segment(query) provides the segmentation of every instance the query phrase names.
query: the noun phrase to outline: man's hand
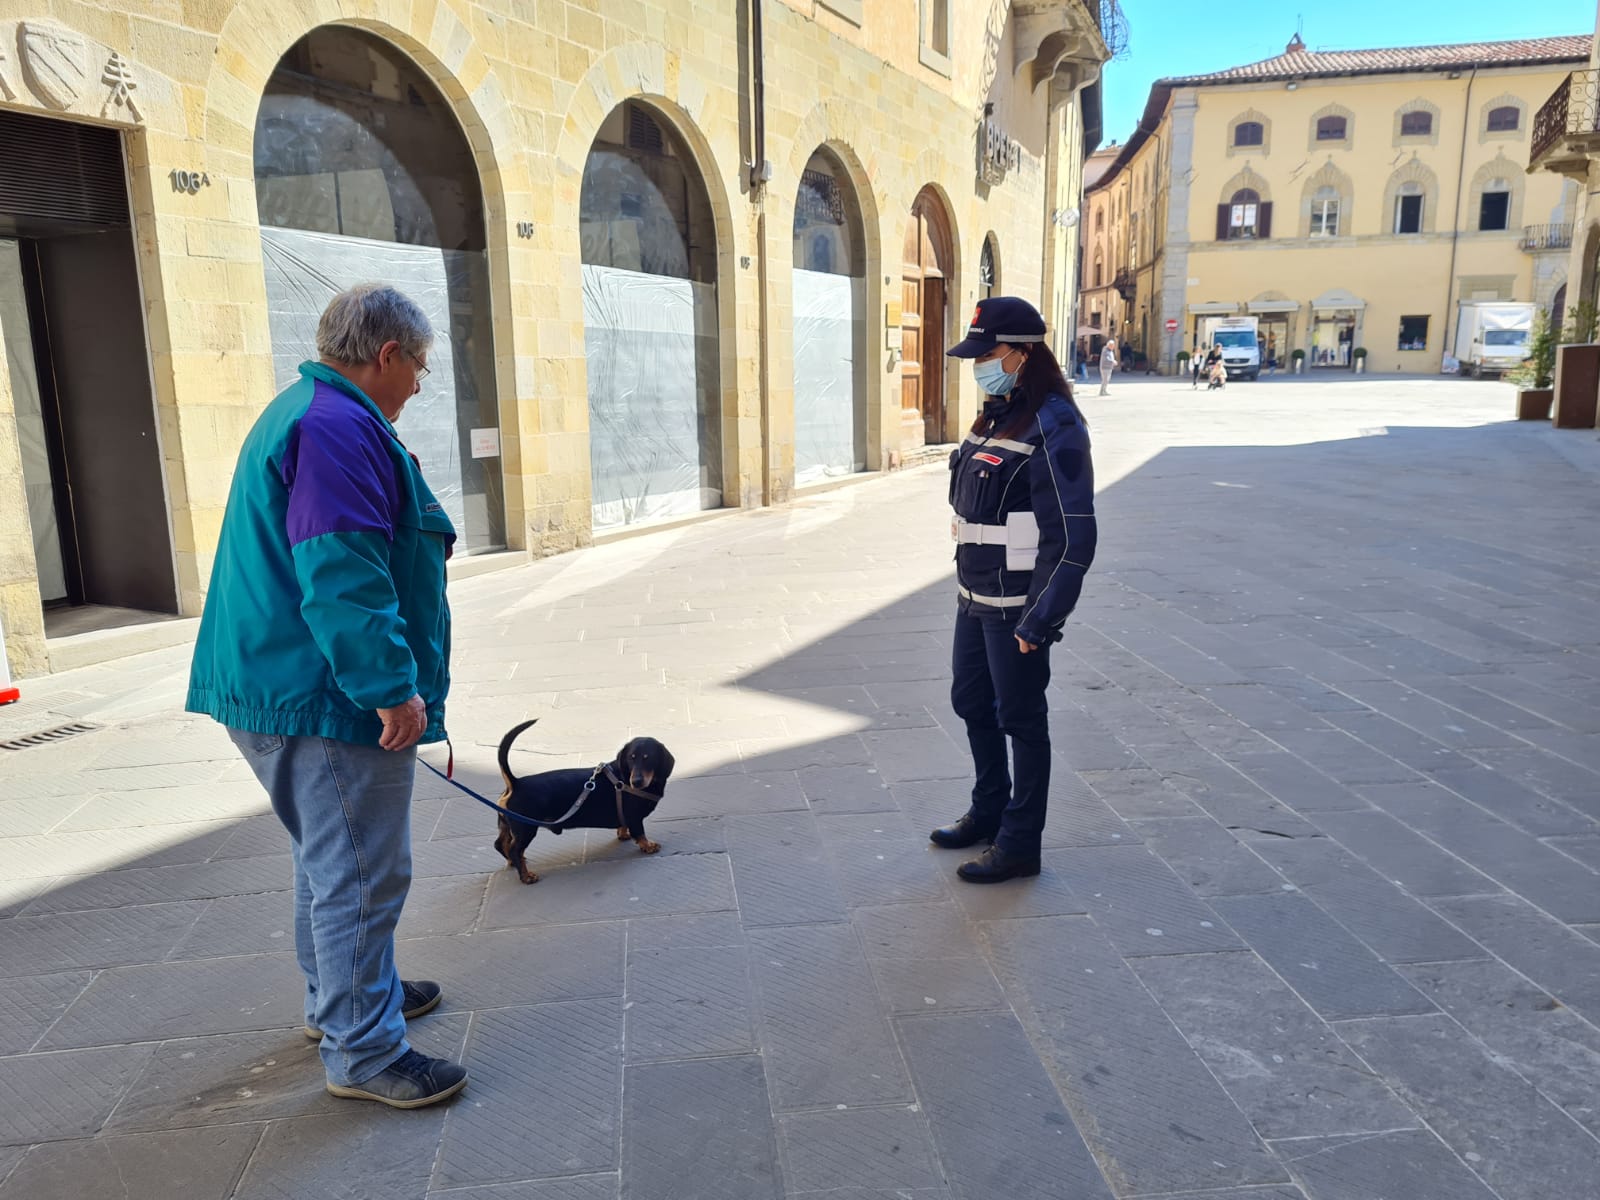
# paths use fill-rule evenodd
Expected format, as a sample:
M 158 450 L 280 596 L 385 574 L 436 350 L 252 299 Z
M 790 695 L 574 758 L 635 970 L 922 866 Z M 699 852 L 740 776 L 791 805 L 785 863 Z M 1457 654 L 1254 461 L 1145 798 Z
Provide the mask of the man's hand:
M 1039 648 L 1021 637 L 1017 636 L 1016 639 L 1020 653 L 1027 654 Z
M 399 751 L 415 745 L 427 728 L 426 707 L 420 695 L 414 694 L 401 705 L 375 710 L 384 724 L 379 744 L 384 750 Z

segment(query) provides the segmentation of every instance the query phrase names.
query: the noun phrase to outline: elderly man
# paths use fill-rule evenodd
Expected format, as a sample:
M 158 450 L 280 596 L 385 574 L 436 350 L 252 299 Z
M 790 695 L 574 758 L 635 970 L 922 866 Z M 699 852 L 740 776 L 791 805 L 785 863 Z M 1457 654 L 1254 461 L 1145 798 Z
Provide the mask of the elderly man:
M 417 743 L 442 740 L 450 638 L 445 568 L 456 532 L 392 425 L 425 376 L 433 331 L 419 307 L 392 287 L 363 284 L 333 298 L 316 330 L 320 361 L 301 364 L 300 379 L 268 405 L 245 440 L 234 475 L 194 657 L 187 707 L 222 722 L 265 789 L 292 842 L 297 960 L 306 978 L 306 1034 L 320 1040 L 329 1093 L 407 1108 L 422 1107 L 458 1093 L 468 1080 L 464 1067 L 410 1049 L 404 1019 L 430 1011 L 441 999 L 437 983 L 401 981 L 395 965 L 394 933 L 411 879 L 410 808 Z

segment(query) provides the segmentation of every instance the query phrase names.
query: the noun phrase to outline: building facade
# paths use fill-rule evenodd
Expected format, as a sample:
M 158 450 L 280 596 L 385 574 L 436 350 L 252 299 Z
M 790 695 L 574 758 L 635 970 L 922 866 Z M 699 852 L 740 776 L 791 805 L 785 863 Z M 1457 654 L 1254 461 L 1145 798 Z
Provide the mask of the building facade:
M 891 466 L 924 443 L 952 441 L 978 403 L 971 384 L 942 355 L 983 291 L 1019 293 L 1071 322 L 1082 155 L 1099 138 L 1092 91 L 1106 52 L 1098 0 L 581 0 L 537 4 L 501 0 L 0 0 L 0 511 L 0 621 L 17 675 L 48 669 L 47 611 L 86 603 L 189 616 L 200 612 L 236 453 L 257 412 L 312 351 L 317 313 L 336 290 L 367 278 L 393 282 L 421 302 L 437 329 L 429 379 L 398 425 L 463 536 L 458 551 L 548 554 L 588 544 L 595 535 L 715 509 L 785 502 L 798 488 Z
M 1568 325 L 1569 302 L 1573 309 L 1586 304 L 1590 312 L 1600 312 L 1600 205 L 1593 198 L 1600 189 L 1600 13 L 1597 13 L 1596 30 L 1587 60 L 1562 76 L 1534 112 L 1527 167 L 1530 176 L 1561 179 L 1578 192 L 1563 282 L 1553 309 L 1554 324 L 1559 330 Z M 1582 341 L 1583 330 L 1573 328 L 1566 330 Z
M 1256 315 L 1264 357 L 1288 370 L 1298 350 L 1307 370 L 1351 370 L 1364 348 L 1368 371 L 1438 373 L 1451 352 L 1462 301 L 1527 300 L 1548 308 L 1561 301 L 1578 188 L 1553 176 L 1529 176 L 1525 169 L 1533 115 L 1557 81 L 1590 55 L 1588 35 L 1525 41 L 1341 52 L 1310 52 L 1296 38 L 1280 56 L 1213 74 L 1161 80 L 1154 85 L 1138 128 L 1085 197 L 1091 218 L 1108 203 L 1107 253 L 1116 257 L 1117 320 L 1129 349 L 1171 371 L 1179 351 L 1195 349 L 1208 317 Z

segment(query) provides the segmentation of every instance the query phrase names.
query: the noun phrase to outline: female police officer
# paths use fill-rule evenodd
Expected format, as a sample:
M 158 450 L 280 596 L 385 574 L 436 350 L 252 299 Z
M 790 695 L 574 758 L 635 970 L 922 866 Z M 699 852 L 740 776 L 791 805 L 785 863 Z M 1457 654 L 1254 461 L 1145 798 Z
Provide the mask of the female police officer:
M 1039 874 L 1051 762 L 1045 690 L 1049 680 L 1049 649 L 1076 603 L 1097 545 L 1088 429 L 1045 337 L 1045 323 L 1036 309 L 1021 298 L 995 297 L 980 301 L 965 339 L 947 353 L 974 361 L 974 376 L 985 397 L 982 411 L 961 446 L 951 456 L 951 490 L 959 604 L 954 638 L 952 704 L 966 724 L 977 777 L 967 814 L 930 834 L 934 844 L 956 850 L 991 840 L 983 855 L 958 867 L 958 877 L 970 882 L 992 882 Z M 1006 736 L 1011 738 L 1014 772 L 1008 771 Z

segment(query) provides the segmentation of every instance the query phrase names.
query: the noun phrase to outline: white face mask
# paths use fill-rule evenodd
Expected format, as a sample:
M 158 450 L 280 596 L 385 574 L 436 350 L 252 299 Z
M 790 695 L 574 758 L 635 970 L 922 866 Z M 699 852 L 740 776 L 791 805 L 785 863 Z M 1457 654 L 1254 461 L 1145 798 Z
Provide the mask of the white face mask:
M 973 373 L 975 381 L 982 391 L 991 396 L 1007 396 L 1016 385 L 1019 372 L 1007 372 L 1002 365 L 1007 354 L 994 359 L 973 363 Z

